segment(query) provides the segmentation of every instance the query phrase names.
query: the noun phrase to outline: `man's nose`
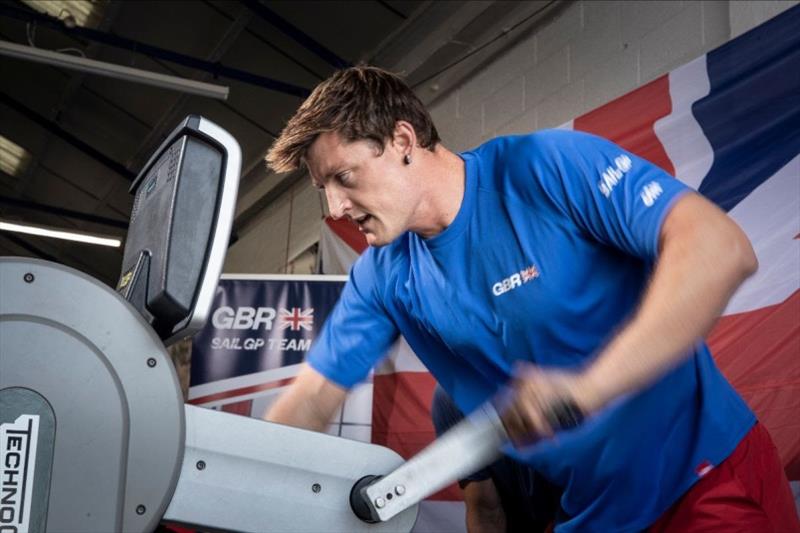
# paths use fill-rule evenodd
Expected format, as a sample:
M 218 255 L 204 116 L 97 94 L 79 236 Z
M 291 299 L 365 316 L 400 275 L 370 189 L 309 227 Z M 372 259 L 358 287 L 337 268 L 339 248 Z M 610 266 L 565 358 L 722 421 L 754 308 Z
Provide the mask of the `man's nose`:
M 345 216 L 350 207 L 349 201 L 344 193 L 343 194 L 334 187 L 326 187 L 326 196 L 331 217 L 335 219 L 339 219 Z

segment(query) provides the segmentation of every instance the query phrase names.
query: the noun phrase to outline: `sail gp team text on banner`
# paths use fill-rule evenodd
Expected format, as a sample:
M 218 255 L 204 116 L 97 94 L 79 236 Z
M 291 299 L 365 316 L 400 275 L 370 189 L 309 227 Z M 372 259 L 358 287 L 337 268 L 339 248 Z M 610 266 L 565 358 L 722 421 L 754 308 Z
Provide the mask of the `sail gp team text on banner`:
M 261 332 L 271 331 L 275 328 L 298 332 L 306 331 L 313 332 L 314 320 L 314 308 L 293 308 L 251 307 L 243 306 L 235 308 L 224 306 L 215 310 L 211 320 L 213 327 L 219 331 L 220 335 L 213 338 L 211 344 L 211 349 L 242 350 L 258 350 L 265 348 L 271 351 L 309 351 L 312 340 L 303 338 L 265 338 Z M 258 332 L 257 336 L 229 336 L 222 333 L 229 330 Z

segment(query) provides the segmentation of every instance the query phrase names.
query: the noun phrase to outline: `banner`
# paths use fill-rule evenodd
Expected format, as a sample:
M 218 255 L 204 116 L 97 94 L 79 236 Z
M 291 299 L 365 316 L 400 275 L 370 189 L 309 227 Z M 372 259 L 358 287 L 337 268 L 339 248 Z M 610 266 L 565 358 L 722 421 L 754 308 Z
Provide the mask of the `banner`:
M 279 395 L 293 380 L 313 341 L 337 300 L 347 276 L 248 276 L 224 275 L 219 283 L 207 326 L 193 338 L 189 403 L 260 418 Z M 332 434 L 369 442 L 371 437 L 371 382 L 351 390 L 343 408 L 338 411 L 328 430 Z
M 303 361 L 316 332 L 332 310 L 343 286 L 343 280 L 329 281 L 276 277 L 249 278 L 224 276 L 217 289 L 208 326 L 194 337 L 190 387 L 230 378 L 296 364 Z

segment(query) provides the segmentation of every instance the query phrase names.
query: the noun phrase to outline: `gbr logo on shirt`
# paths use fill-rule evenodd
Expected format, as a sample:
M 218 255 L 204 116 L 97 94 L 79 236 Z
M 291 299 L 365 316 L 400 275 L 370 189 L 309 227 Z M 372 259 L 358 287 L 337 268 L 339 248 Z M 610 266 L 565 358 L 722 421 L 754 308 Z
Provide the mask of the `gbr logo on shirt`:
M 531 265 L 497 282 L 492 285 L 492 292 L 495 296 L 499 296 L 535 279 L 539 277 L 539 271 L 535 265 Z

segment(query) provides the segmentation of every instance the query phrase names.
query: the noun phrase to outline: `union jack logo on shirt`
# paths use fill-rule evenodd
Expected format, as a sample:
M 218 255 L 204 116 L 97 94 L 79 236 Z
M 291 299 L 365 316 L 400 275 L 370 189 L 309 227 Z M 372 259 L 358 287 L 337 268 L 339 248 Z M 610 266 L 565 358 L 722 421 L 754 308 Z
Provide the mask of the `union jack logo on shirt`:
M 533 279 L 538 278 L 539 274 L 538 270 L 535 265 L 531 265 L 531 266 L 520 271 L 520 274 L 522 278 L 523 284 Z
M 311 308 L 304 310 L 296 307 L 289 310 L 280 308 L 279 313 L 280 326 L 281 330 L 289 328 L 293 331 L 298 331 L 302 328 L 308 331 L 312 330 L 314 319 L 313 314 L 315 309 Z

